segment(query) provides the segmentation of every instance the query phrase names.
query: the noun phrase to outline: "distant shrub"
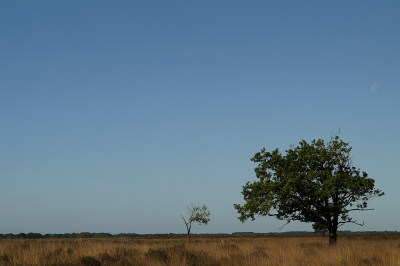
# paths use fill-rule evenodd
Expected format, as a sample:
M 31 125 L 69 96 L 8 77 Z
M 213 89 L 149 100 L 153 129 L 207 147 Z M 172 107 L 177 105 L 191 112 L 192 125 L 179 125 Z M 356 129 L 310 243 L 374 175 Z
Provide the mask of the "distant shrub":
M 151 249 L 151 247 L 145 255 L 146 258 L 148 259 L 160 261 L 166 264 L 168 264 L 170 260 L 170 256 L 167 253 L 165 249 Z
M 98 256 L 100 261 L 104 263 L 105 262 L 114 262 L 118 261 L 118 257 L 114 256 L 112 256 L 106 252 L 107 253 L 102 253 Z
M 378 258 L 374 256 L 374 257 L 362 259 L 360 260 L 358 265 L 361 266 L 368 266 L 381 265 L 381 263 L 382 261 Z
M 317 248 L 321 248 L 325 246 L 325 245 L 319 242 L 312 242 L 310 243 L 301 243 L 300 246 L 302 248 L 308 248 L 312 247 Z
M 256 258 L 261 258 L 259 257 L 267 258 L 268 256 L 268 254 L 264 251 L 266 251 L 266 247 L 256 246 L 253 251 L 250 255 L 251 257 Z
M 73 252 L 74 253 L 73 249 L 69 248 L 66 250 L 66 253 L 70 256 L 72 256 Z
M 228 252 L 232 252 L 240 250 L 239 249 L 237 245 L 229 243 L 221 243 L 221 246 L 224 250 L 225 248 Z
M 79 261 L 82 266 L 101 266 L 101 263 L 93 257 L 89 256 L 83 256 L 85 257 L 81 257 L 80 256 Z
M 10 262 L 11 260 L 11 255 L 5 254 L 1 255 L 0 256 L 0 262 Z

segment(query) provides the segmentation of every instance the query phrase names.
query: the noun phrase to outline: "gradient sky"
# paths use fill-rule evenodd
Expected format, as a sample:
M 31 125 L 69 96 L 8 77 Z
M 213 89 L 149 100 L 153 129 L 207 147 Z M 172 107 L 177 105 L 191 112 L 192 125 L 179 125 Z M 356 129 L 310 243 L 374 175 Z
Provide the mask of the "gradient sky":
M 343 225 L 340 230 L 399 230 L 400 203 L 400 1 L 0 1 L 0 233 L 36 232 L 41 233 L 105 232 L 114 233 L 185 233 L 186 228 L 180 216 L 190 203 L 207 205 L 211 212 L 209 225 L 193 225 L 192 233 L 229 233 L 241 231 L 274 232 L 285 223 L 267 216 L 241 224 L 233 204 L 244 203 L 241 191 L 247 181 L 255 181 L 254 163 L 249 160 L 262 148 L 284 150 L 303 140 L 328 139 L 340 128 L 340 138 L 353 147 L 354 166 L 369 174 L 387 195 L 370 202 L 374 211 L 354 213 L 354 217 L 365 226 Z M 282 231 L 312 230 L 311 224 L 296 223 L 288 224 Z

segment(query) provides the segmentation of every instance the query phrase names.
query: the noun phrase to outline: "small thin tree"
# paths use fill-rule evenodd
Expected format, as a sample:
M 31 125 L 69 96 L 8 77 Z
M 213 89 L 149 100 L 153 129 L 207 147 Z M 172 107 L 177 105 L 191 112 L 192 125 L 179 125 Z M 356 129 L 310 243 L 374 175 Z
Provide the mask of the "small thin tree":
M 189 216 L 188 220 L 186 222 L 186 219 L 181 214 L 182 219 L 183 219 L 187 229 L 187 232 L 188 242 L 190 242 L 190 234 L 192 223 L 193 222 L 197 222 L 201 225 L 202 224 L 207 224 L 210 220 L 208 217 L 210 216 L 210 212 L 204 204 L 202 207 L 192 205 L 191 203 L 191 206 L 187 206 L 187 212 Z

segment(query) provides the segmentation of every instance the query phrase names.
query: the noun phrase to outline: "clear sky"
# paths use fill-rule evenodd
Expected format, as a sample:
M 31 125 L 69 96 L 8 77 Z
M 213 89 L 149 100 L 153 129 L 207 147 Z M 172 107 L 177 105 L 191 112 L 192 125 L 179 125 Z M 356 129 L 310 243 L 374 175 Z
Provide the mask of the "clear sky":
M 340 230 L 399 230 L 400 210 L 400 1 L 0 1 L 0 233 L 36 232 L 41 233 L 105 232 L 114 233 L 185 233 L 186 228 L 180 216 L 190 203 L 207 205 L 211 212 L 209 225 L 193 225 L 193 233 L 230 233 L 240 231 L 275 232 L 284 222 L 264 217 L 241 224 L 233 204 L 244 203 L 241 191 L 246 181 L 255 181 L 254 164 L 249 160 L 262 148 L 284 150 L 304 139 L 308 142 L 321 138 L 327 141 L 340 128 L 340 138 L 353 147 L 354 165 L 376 180 L 376 186 L 387 194 L 371 202 L 374 211 L 353 213 L 358 221 L 365 221 L 365 226 L 345 225 Z M 311 224 L 291 223 L 282 231 L 311 230 Z

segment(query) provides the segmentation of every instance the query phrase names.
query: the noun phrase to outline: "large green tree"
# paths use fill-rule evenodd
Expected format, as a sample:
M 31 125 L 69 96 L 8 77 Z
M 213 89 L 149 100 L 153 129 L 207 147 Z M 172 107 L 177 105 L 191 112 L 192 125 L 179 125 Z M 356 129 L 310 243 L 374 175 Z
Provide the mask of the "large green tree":
M 327 226 L 329 231 L 329 245 L 337 244 L 337 228 L 346 223 L 362 224 L 358 223 L 349 216 L 350 211 L 363 211 L 368 210 L 367 205 L 370 200 L 385 194 L 380 190 L 375 188 L 374 179 L 368 178 L 368 174 L 353 167 L 350 155 L 351 147 L 336 135 L 327 144 L 322 140 L 313 140 L 310 144 L 303 140 L 295 149 L 292 145 L 283 156 L 278 149 L 267 153 L 264 148 L 254 156 L 251 160 L 259 165 L 254 170 L 259 181 L 249 182 L 243 187 L 242 193 L 245 201 L 244 205 L 235 204 L 234 206 L 240 215 L 239 220 L 243 222 L 250 218 L 254 220 L 256 216 L 273 216 L 281 220 L 313 223 L 317 222 Z

